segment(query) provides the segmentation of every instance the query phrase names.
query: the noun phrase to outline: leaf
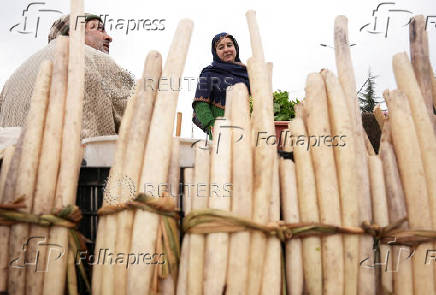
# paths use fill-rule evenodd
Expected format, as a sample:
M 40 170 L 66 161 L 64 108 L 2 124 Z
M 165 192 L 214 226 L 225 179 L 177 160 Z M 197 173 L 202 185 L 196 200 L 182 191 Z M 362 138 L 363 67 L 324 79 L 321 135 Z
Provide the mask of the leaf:
M 280 111 L 280 104 L 278 103 L 274 103 L 274 114 L 281 112 Z
M 273 101 L 274 121 L 288 121 L 295 117 L 295 113 L 294 106 L 302 101 L 297 99 L 290 101 L 289 98 L 289 92 L 285 91 L 278 90 L 273 92 Z M 250 95 L 250 113 L 253 109 L 253 99 Z
M 294 105 L 298 104 L 300 102 L 298 99 L 291 101 L 289 99 L 289 92 L 285 91 L 278 90 L 273 93 L 274 103 L 274 120 L 277 121 L 287 121 L 295 117 Z
M 284 114 L 280 114 L 280 115 L 274 117 L 274 120 L 277 121 L 288 121 L 289 119 L 289 115 Z

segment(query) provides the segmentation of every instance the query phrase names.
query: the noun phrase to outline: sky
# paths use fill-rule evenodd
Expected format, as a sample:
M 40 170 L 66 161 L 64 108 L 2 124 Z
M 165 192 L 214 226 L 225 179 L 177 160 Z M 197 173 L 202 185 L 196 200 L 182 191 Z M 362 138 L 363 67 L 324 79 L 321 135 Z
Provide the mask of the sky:
M 164 63 L 178 22 L 185 17 L 195 22 L 183 76 L 182 88 L 179 94 L 177 111 L 183 113 L 182 130 L 181 136 L 187 138 L 204 138 L 203 132 L 192 124 L 192 102 L 195 92 L 195 81 L 203 68 L 211 63 L 210 43 L 214 35 L 221 32 L 227 32 L 233 35 L 239 43 L 241 60 L 245 63 L 251 55 L 249 35 L 245 14 L 250 9 L 255 10 L 263 44 L 266 61 L 273 62 L 273 90 L 288 90 L 292 99 L 303 99 L 306 76 L 325 67 L 336 73 L 333 45 L 334 18 L 339 15 L 344 15 L 348 18 L 349 34 L 352 58 L 358 89 L 366 82 L 369 69 L 376 77 L 376 95 L 382 97 L 383 90 L 396 88 L 392 67 L 392 56 L 398 52 L 409 51 L 408 30 L 407 24 L 411 16 L 421 14 L 427 17 L 427 29 L 432 67 L 436 67 L 436 0 L 394 1 L 356 1 L 352 0 L 322 1 L 309 0 L 301 1 L 238 1 L 232 0 L 210 1 L 181 1 L 169 0 L 151 1 L 129 0 L 120 1 L 106 0 L 85 1 L 85 12 L 106 16 L 106 30 L 113 39 L 110 49 L 110 55 L 119 65 L 128 70 L 138 79 L 142 74 L 145 57 L 150 50 L 157 50 L 162 54 Z M 63 14 L 69 13 L 69 1 L 65 0 L 1 0 L 3 5 L 0 14 L 0 88 L 23 61 L 47 44 L 47 37 L 51 24 Z M 150 19 L 151 26 L 145 28 L 139 20 Z M 30 3 L 34 3 L 25 14 L 27 21 L 25 29 L 23 12 Z M 115 27 L 116 22 L 124 25 Z M 107 25 L 113 23 L 112 29 Z

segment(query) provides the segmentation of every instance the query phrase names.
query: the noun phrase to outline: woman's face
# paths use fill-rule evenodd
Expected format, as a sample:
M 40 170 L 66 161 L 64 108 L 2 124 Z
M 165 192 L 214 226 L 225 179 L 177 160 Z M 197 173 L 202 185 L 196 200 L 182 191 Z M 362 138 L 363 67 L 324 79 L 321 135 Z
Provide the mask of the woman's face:
M 234 62 L 236 57 L 236 50 L 234 46 L 233 41 L 229 38 L 227 37 L 222 39 L 217 43 L 216 48 L 216 52 L 218 56 L 222 61 L 227 62 Z

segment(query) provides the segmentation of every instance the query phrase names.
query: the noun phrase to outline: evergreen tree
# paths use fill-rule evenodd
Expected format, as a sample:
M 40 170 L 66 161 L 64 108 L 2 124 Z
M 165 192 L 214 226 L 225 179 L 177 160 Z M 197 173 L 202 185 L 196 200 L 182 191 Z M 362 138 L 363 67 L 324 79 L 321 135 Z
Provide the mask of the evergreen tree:
M 368 74 L 368 78 L 364 84 L 362 86 L 358 93 L 358 97 L 360 106 L 360 110 L 363 112 L 373 112 L 374 109 L 377 103 L 379 103 L 383 101 L 383 99 L 380 100 L 380 98 L 375 96 L 375 78 L 378 76 L 374 76 L 369 69 Z M 365 88 L 362 92 L 362 90 L 365 86 Z

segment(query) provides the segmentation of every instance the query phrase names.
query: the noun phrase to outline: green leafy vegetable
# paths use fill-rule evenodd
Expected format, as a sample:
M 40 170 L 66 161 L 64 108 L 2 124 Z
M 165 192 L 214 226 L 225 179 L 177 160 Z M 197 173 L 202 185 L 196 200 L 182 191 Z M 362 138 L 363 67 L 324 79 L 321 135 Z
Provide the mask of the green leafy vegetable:
M 278 90 L 273 93 L 274 113 L 274 120 L 277 121 L 288 121 L 295 117 L 294 105 L 298 104 L 300 102 L 298 99 L 290 101 L 289 99 L 289 95 L 288 91 L 284 91 Z
M 277 121 L 288 121 L 295 117 L 294 105 L 295 105 L 301 102 L 298 99 L 290 101 L 289 98 L 289 93 L 286 91 L 276 90 L 278 91 L 273 92 L 273 98 L 274 120 Z M 250 114 L 253 110 L 253 102 L 254 98 L 250 96 L 249 100 L 250 110 Z

